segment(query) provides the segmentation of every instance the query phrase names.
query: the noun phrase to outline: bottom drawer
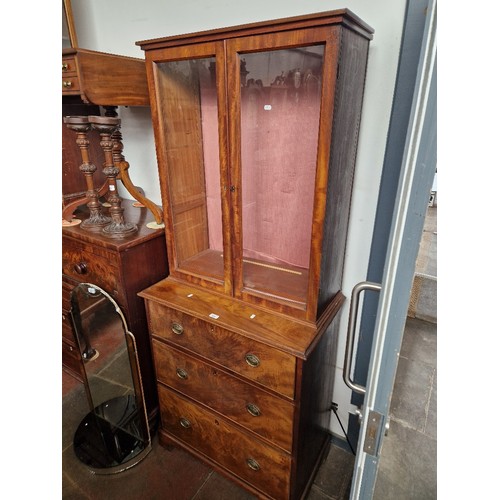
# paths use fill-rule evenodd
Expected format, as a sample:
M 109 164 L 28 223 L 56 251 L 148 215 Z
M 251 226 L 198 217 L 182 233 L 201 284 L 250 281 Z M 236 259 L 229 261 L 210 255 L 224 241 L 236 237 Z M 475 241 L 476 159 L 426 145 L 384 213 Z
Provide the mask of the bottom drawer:
M 289 455 L 274 448 L 247 434 L 218 416 L 194 404 L 183 397 L 159 384 L 158 390 L 160 402 L 162 429 L 166 431 L 247 482 L 264 493 L 274 498 L 289 498 L 291 459 Z

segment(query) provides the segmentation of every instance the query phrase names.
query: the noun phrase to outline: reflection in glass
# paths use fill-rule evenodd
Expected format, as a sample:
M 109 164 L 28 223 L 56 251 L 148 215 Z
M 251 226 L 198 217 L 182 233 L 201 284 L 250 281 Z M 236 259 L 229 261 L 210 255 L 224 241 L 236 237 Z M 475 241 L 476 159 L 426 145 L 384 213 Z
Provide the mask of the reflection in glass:
M 71 295 L 71 314 L 76 338 L 84 364 L 87 395 L 91 411 L 81 422 L 75 434 L 74 441 L 75 454 L 96 473 L 109 473 L 118 472 L 138 463 L 150 450 L 150 438 L 137 358 L 134 337 L 127 329 L 126 321 L 116 302 L 102 289 L 92 284 L 82 283 L 73 289 Z
M 215 57 L 202 59 L 176 61 L 157 64 L 156 71 L 159 105 L 164 111 L 162 124 L 166 146 L 165 156 L 168 167 L 168 180 L 175 239 L 176 264 L 178 268 L 208 277 L 223 280 L 221 193 L 220 189 L 218 115 L 216 86 Z
M 64 6 L 64 2 L 63 1 L 62 18 L 62 48 L 71 48 L 71 44 L 68 26 L 66 14 Z
M 242 168 L 243 284 L 246 289 L 255 291 L 305 307 L 308 278 L 318 139 L 324 45 L 244 54 L 240 55 L 241 101 L 241 160 Z

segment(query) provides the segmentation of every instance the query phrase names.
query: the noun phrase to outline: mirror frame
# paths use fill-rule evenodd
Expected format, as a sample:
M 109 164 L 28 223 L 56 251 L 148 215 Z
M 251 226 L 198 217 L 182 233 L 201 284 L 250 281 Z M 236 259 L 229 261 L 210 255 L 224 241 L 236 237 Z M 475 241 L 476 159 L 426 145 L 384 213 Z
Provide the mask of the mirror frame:
M 71 48 L 78 48 L 77 36 L 74 21 L 72 8 L 71 4 L 71 0 L 63 0 L 62 4 L 64 17 L 65 17 L 68 31 Z

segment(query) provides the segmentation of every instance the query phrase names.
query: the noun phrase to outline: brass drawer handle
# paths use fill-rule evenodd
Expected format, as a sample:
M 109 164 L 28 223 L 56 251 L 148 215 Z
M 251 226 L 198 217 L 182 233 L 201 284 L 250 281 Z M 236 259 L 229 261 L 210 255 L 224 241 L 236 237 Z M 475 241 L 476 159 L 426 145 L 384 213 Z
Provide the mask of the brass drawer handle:
M 184 369 L 178 368 L 177 367 L 176 372 L 178 377 L 184 380 L 188 378 L 188 373 Z
M 249 366 L 250 365 L 252 367 L 258 367 L 260 364 L 260 359 L 255 355 L 250 353 L 245 355 L 245 360 Z
M 181 418 L 179 422 L 180 422 L 180 424 L 183 428 L 188 429 L 191 427 L 191 422 L 187 419 L 185 418 Z
M 63 86 L 64 88 L 68 88 L 72 87 L 72 82 L 70 81 L 63 81 Z
M 87 266 L 85 262 L 81 262 L 74 265 L 74 271 L 78 274 L 87 274 L 88 270 Z
M 172 322 L 171 327 L 171 329 L 175 335 L 181 335 L 182 334 L 184 330 L 182 325 L 176 322 Z
M 247 411 L 252 415 L 252 416 L 257 417 L 261 415 L 261 411 L 259 407 L 257 405 L 250 403 L 249 402 L 246 406 Z
M 252 458 L 248 458 L 246 461 L 247 464 L 249 468 L 255 471 L 256 471 L 260 470 L 260 466 L 258 462 L 254 459 Z
M 69 67 L 70 66 L 66 63 L 62 63 L 62 71 L 67 71 Z

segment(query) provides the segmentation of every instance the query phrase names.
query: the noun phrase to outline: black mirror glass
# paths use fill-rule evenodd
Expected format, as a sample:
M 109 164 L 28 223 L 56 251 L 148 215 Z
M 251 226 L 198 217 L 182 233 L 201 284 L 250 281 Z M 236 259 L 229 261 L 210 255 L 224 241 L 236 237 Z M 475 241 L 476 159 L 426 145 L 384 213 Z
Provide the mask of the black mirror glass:
M 71 315 L 77 342 L 85 369 L 85 384 L 90 410 L 89 414 L 82 420 L 75 434 L 74 441 L 75 452 L 79 459 L 96 473 L 111 473 L 118 472 L 138 463 L 150 450 L 151 444 L 134 337 L 128 330 L 125 318 L 117 303 L 100 287 L 87 283 L 81 283 L 71 291 Z

